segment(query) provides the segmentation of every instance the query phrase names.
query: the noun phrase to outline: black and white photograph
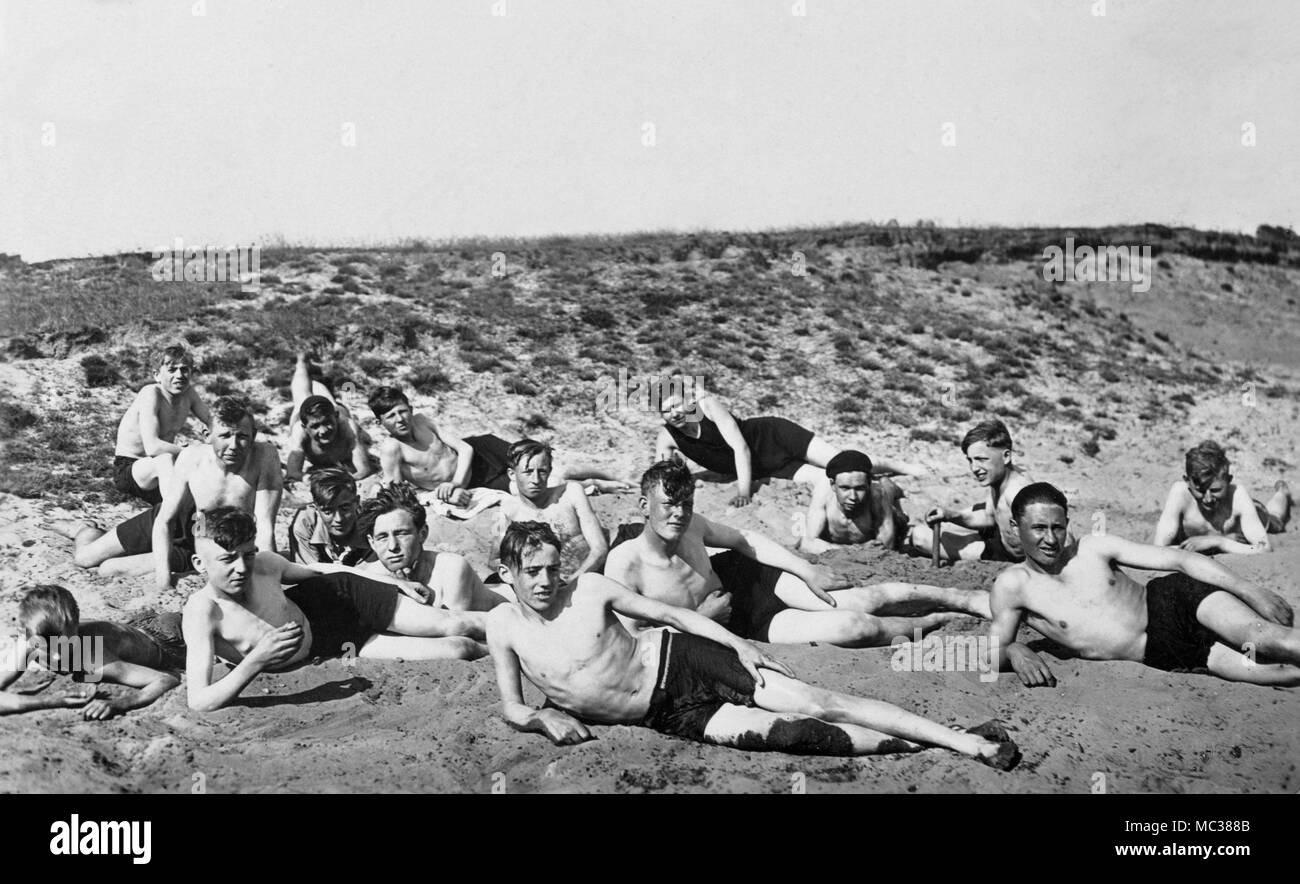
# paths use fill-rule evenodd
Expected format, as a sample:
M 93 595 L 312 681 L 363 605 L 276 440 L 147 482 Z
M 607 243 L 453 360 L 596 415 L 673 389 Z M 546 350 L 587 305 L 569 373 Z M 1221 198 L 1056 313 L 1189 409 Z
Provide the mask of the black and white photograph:
M 390 0 L 7 0 L 0 7 L 0 793 L 295 794 L 1279 795 L 1300 793 L 1300 543 L 1293 513 L 1300 476 L 1300 8 L 1284 0 Z M 1197 821 L 1131 819 L 1100 850 L 1190 856 L 1250 854 L 1249 818 L 1198 813 Z M 47 837 L 52 855 L 103 852 L 96 822 L 62 816 Z

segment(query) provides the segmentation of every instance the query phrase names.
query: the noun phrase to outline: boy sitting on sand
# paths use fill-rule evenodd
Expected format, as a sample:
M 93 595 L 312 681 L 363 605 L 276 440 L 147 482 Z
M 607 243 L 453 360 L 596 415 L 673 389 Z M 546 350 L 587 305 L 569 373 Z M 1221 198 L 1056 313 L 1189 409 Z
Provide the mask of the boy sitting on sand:
M 93 523 L 74 520 L 52 522 L 49 528 L 74 541 L 74 563 L 81 568 L 97 567 L 104 576 L 155 574 L 155 588 L 169 590 L 173 574 L 188 573 L 193 557 L 193 517 L 196 512 L 218 506 L 234 506 L 255 514 L 258 547 L 274 552 L 274 528 L 282 491 L 282 475 L 278 453 L 272 444 L 255 441 L 256 428 L 247 401 L 230 395 L 215 401 L 208 445 L 186 447 L 175 463 L 173 477 L 162 503 L 119 524 L 112 532 Z
M 1207 671 L 1228 680 L 1278 686 L 1300 685 L 1300 631 L 1292 628 L 1292 610 L 1282 598 L 1237 576 L 1205 556 L 1185 550 L 1141 544 L 1111 535 L 1088 535 L 1074 542 L 1067 535 L 1068 505 L 1063 493 L 1048 483 L 1034 483 L 1018 493 L 1013 503 L 1013 523 L 1027 558 L 999 574 L 992 591 L 991 647 L 999 649 L 997 665 L 1014 670 L 1026 686 L 1055 685 L 1055 679 L 1043 658 L 1015 639 L 1022 617 L 1035 630 L 1086 659 L 1136 661 L 1167 671 Z M 1144 587 L 1121 570 L 1121 566 L 1176 572 L 1149 580 Z
M 1190 551 L 1209 555 L 1217 552 L 1248 554 L 1271 551 L 1268 534 L 1283 533 L 1290 514 L 1290 491 L 1286 481 L 1279 480 L 1274 485 L 1274 493 L 1267 504 L 1251 498 L 1244 488 L 1233 483 L 1228 459 L 1221 445 L 1207 439 L 1185 453 L 1185 476 L 1172 486 L 1152 540 L 1155 546 L 1179 546 Z
M 678 452 L 703 470 L 737 478 L 737 493 L 729 505 L 744 506 L 751 502 L 754 482 L 766 478 L 780 478 L 815 484 L 822 482 L 820 473 L 839 450 L 802 426 L 784 418 L 769 416 L 737 420 L 716 395 L 672 392 L 660 401 L 660 409 L 664 425 L 656 440 L 656 460 L 668 460 Z M 917 476 L 924 475 L 925 468 L 894 459 L 878 456 L 873 468 L 878 475 L 901 474 Z
M 779 643 L 825 642 L 845 647 L 871 647 L 889 644 L 896 635 L 911 638 L 916 631 L 927 632 L 963 614 L 988 618 L 987 592 L 896 582 L 855 587 L 823 566 L 816 565 L 756 532 L 730 527 L 693 512 L 695 483 L 680 461 L 661 461 L 645 471 L 639 505 L 646 518 L 643 532 L 611 549 L 603 573 L 633 591 L 666 604 L 684 607 L 725 625 L 743 639 Z M 707 547 L 721 549 L 710 557 Z
M 160 503 L 171 474 L 174 461 L 182 449 L 174 441 L 178 432 L 185 428 L 190 417 L 198 418 L 206 427 L 210 422 L 210 413 L 191 383 L 194 361 L 184 346 L 174 345 L 163 348 L 158 359 L 159 365 L 154 382 L 142 387 L 119 423 L 113 470 L 113 485 L 124 494 L 142 499 L 152 505 Z
M 357 572 L 378 579 L 394 579 L 414 585 L 404 592 L 421 603 L 456 611 L 486 611 L 503 602 L 505 597 L 486 589 L 465 558 L 459 554 L 424 549 L 428 536 L 427 513 L 408 484 L 398 483 L 381 488 L 375 497 L 362 503 L 358 519 L 359 530 L 366 536 L 375 558 L 358 567 Z
M 358 481 L 375 472 L 373 461 L 368 449 L 371 440 L 366 432 L 353 419 L 345 407 L 338 405 L 323 385 L 313 385 L 306 355 L 299 353 L 292 384 L 294 406 L 291 418 L 291 432 L 285 477 L 287 484 L 299 481 L 303 477 L 304 463 L 309 464 L 308 470 L 334 466 L 341 467 L 352 473 Z M 318 387 L 320 392 L 312 392 Z
M 324 563 L 354 566 L 375 558 L 358 518 L 359 506 L 356 481 L 350 473 L 339 467 L 329 467 L 311 471 L 310 488 L 312 504 L 296 511 L 290 522 L 288 536 L 288 559 L 307 566 Z
M 85 719 L 101 720 L 149 705 L 181 682 L 175 673 L 185 665 L 185 647 L 180 633 L 180 614 L 143 613 L 125 624 L 102 621 L 80 622 L 78 604 L 70 592 L 59 585 L 38 585 L 27 591 L 19 601 L 19 621 L 25 637 L 19 647 L 22 659 L 7 660 L 0 667 L 0 714 L 48 708 L 81 707 Z M 89 683 L 105 681 L 138 689 L 133 696 L 96 699 L 94 691 L 79 695 L 29 696 L 8 692 L 7 688 L 31 667 L 71 674 Z
M 892 550 L 899 549 L 907 532 L 908 518 L 898 504 L 904 493 L 888 479 L 872 480 L 872 460 L 865 453 L 845 449 L 831 458 L 825 470 L 829 483 L 815 486 L 799 544 L 800 550 L 815 555 L 829 551 L 837 544 L 869 544 Z
M 780 751 L 796 754 L 853 755 L 921 751 L 927 744 L 949 748 L 1004 771 L 1013 768 L 1021 755 L 1004 730 L 993 722 L 961 733 L 887 703 L 815 688 L 794 678 L 790 669 L 696 612 L 647 599 L 600 575 L 588 574 L 567 584 L 560 576 L 560 542 L 548 526 L 534 521 L 511 524 L 500 547 L 500 577 L 512 587 L 516 603 L 500 606 L 489 615 L 488 634 L 506 721 L 517 729 L 542 733 L 559 745 L 592 739 L 589 724 L 633 724 L 687 739 L 754 751 Z M 545 707 L 537 710 L 524 703 L 520 672 L 546 695 Z M 668 626 L 681 631 L 657 630 L 631 635 L 615 615 Z
M 552 450 L 542 443 L 528 438 L 512 443 L 507 453 L 513 496 L 501 504 L 501 533 L 511 522 L 540 521 L 548 524 L 560 539 L 562 546 L 562 571 L 567 581 L 587 572 L 599 573 L 609 549 L 606 534 L 580 483 L 571 480 L 555 487 L 550 484 L 553 468 Z
M 978 423 L 962 438 L 961 447 L 977 482 L 988 489 L 985 500 L 961 511 L 936 506 L 927 514 L 924 523 L 911 526 L 905 547 L 909 553 L 930 556 L 933 532 L 940 531 L 940 554 L 944 560 L 1024 561 L 1017 534 L 1011 526 L 1011 503 L 1017 493 L 1032 480 L 1013 463 L 1012 442 L 1008 429 L 1001 420 L 989 419 Z M 943 530 L 942 523 L 951 523 L 970 530 L 958 531 Z
M 261 671 L 281 671 L 315 657 L 337 657 L 349 652 L 365 658 L 418 660 L 473 659 L 484 655 L 482 616 L 451 612 L 412 601 L 391 584 L 367 579 L 346 571 L 323 574 L 293 563 L 272 552 L 257 552 L 253 517 L 232 506 L 205 511 L 195 534 L 194 565 L 208 580 L 185 604 L 183 615 L 189 708 L 210 712 L 230 703 Z M 213 656 L 232 662 L 232 671 L 213 681 Z
M 380 386 L 370 395 L 369 404 L 375 416 L 392 436 L 380 445 L 381 472 L 384 483 L 407 482 L 421 489 L 435 492 L 438 499 L 460 507 L 470 502 L 468 489 L 482 487 L 503 491 L 509 491 L 506 455 L 510 443 L 492 434 L 463 438 L 440 431 L 428 417 L 414 412 L 405 394 L 395 387 Z

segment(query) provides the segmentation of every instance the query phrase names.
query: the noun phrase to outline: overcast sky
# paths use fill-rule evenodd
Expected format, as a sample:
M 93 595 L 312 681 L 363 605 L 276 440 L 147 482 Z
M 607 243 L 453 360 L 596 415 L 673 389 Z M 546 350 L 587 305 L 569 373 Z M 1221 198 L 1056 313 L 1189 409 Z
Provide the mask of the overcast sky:
M 161 247 L 179 236 L 190 244 L 283 240 L 320 245 L 374 243 L 402 238 L 708 228 L 747 229 L 872 220 L 934 218 L 945 224 L 1100 224 L 1146 221 L 1252 231 L 1259 222 L 1296 226 L 1300 189 L 1300 3 L 1284 0 L 1103 0 L 1041 0 L 337 0 L 114 2 L 9 0 L 0 13 L 0 248 L 31 260 Z

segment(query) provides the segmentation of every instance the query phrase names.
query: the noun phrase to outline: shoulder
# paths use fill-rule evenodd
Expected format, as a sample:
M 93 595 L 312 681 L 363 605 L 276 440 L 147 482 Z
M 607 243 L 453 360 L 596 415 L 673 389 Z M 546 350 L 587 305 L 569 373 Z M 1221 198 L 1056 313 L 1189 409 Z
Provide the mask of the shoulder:
M 136 394 L 135 401 L 140 403 L 153 404 L 158 402 L 161 398 L 161 392 L 159 386 L 155 383 L 150 383 L 140 389 Z
M 1013 603 L 1019 596 L 1020 591 L 1026 585 L 1030 577 L 1029 569 L 1022 564 L 1015 564 L 999 573 L 995 580 L 991 591 L 992 595 L 1004 603 Z
M 1183 501 L 1190 497 L 1190 492 L 1184 479 L 1178 479 L 1173 482 L 1170 487 L 1168 493 L 1168 498 L 1173 500 Z
M 196 592 L 189 597 L 182 608 L 182 628 L 200 627 L 212 624 L 217 620 L 219 613 L 219 607 L 214 599 L 202 592 Z
M 576 582 L 573 594 L 589 602 L 600 596 L 607 597 L 615 593 L 628 591 L 627 587 L 610 577 L 590 572 L 581 575 Z
M 508 646 L 514 625 L 518 622 L 518 614 L 514 604 L 497 604 L 487 615 L 486 619 L 487 627 L 487 635 L 490 642 L 499 646 Z
M 289 561 L 277 553 L 269 551 L 259 551 L 254 558 L 254 573 L 258 574 L 279 576 Z

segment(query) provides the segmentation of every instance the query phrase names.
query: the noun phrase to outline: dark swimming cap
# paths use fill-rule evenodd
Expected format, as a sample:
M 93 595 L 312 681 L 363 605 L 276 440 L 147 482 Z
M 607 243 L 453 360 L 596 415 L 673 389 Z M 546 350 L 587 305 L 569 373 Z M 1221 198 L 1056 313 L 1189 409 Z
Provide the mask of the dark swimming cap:
M 826 468 L 826 475 L 832 480 L 841 473 L 850 472 L 864 472 L 870 477 L 872 469 L 872 462 L 866 454 L 855 450 L 844 450 L 833 456 L 829 461 Z
M 306 416 L 313 408 L 318 408 L 322 403 L 328 407 L 328 411 L 332 413 L 336 412 L 335 404 L 327 397 L 319 395 L 312 395 L 305 399 L 299 409 L 298 416 L 301 423 L 305 424 L 306 420 Z

